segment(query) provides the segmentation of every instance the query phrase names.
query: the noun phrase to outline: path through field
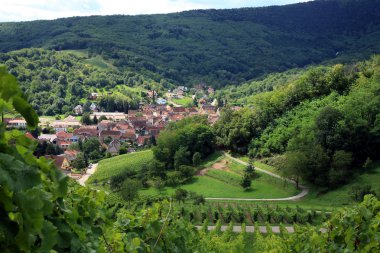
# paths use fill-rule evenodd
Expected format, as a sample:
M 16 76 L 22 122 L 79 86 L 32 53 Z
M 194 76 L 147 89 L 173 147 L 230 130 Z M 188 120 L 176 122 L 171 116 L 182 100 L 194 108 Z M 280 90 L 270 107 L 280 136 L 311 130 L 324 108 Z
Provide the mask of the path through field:
M 85 186 L 85 183 L 92 174 L 94 174 L 97 168 L 98 164 L 93 164 L 91 168 L 89 169 L 87 169 L 86 174 L 83 175 L 78 181 L 80 185 Z
M 283 201 L 298 200 L 302 198 L 308 194 L 310 189 L 305 186 L 301 185 L 299 185 L 302 191 L 298 194 L 294 196 L 283 198 L 262 199 L 244 198 L 204 198 L 207 200 L 226 200 L 245 201 Z M 273 177 L 279 178 L 293 184 L 295 184 L 295 182 L 291 180 L 281 177 L 281 176 L 271 172 L 255 167 L 255 170 L 259 171 Z M 233 157 L 229 154 L 225 152 L 223 152 L 225 156 L 237 162 L 246 166 L 249 164 L 237 158 Z

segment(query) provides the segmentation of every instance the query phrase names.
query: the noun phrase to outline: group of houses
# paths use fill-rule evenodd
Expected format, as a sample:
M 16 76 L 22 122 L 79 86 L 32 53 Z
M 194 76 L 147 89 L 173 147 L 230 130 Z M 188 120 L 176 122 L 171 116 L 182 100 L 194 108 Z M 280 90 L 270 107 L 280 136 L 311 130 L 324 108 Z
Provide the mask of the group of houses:
M 54 133 L 48 134 L 42 134 L 37 137 L 38 142 L 46 142 L 56 145 L 62 149 L 64 153 L 60 155 L 50 157 L 54 159 L 56 166 L 64 170 L 69 170 L 71 161 L 75 159 L 78 152 L 69 149 L 70 145 L 89 138 L 97 138 L 106 151 L 112 155 L 118 155 L 122 144 L 127 143 L 129 147 L 128 152 L 134 152 L 134 147 L 142 147 L 151 143 L 159 134 L 169 122 L 182 120 L 186 117 L 197 115 L 206 115 L 211 125 L 219 118 L 219 111 L 216 106 L 208 105 L 203 105 L 199 108 L 195 107 L 191 108 L 175 107 L 164 105 L 146 105 L 137 110 L 129 110 L 127 114 L 116 112 L 93 112 L 90 116 L 91 120 L 98 119 L 104 119 L 93 125 L 83 125 L 76 117 L 70 116 L 62 120 L 56 120 L 49 122 L 43 120 L 40 124 L 41 128 L 52 127 Z M 8 127 L 24 129 L 26 127 L 26 123 L 24 119 L 9 119 L 7 122 Z M 29 138 L 34 138 L 29 133 Z

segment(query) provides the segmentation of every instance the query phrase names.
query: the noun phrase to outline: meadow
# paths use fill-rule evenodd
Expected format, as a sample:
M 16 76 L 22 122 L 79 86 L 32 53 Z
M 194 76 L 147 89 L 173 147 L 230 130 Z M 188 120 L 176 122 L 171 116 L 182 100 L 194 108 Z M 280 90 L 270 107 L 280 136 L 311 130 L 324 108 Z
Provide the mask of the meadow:
M 101 160 L 98 165 L 96 172 L 88 179 L 88 183 L 92 183 L 97 181 L 97 182 L 106 180 L 114 176 L 118 175 L 127 170 L 137 170 L 141 169 L 142 165 L 147 163 L 153 159 L 153 152 L 150 150 L 143 151 L 121 155 L 107 159 Z

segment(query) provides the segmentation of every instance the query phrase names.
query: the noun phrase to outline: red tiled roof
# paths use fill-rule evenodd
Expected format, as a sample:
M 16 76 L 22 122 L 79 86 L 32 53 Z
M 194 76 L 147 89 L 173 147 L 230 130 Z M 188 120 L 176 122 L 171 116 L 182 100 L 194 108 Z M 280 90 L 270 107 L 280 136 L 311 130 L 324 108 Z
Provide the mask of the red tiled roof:
M 72 133 L 68 133 L 63 131 L 59 131 L 61 132 L 56 133 L 57 138 L 60 139 L 65 140 L 69 139 L 73 137 L 73 134 Z
M 111 136 L 109 135 L 116 136 L 121 136 L 121 132 L 120 131 L 104 130 L 100 132 L 100 135 L 103 136 Z
M 30 139 L 35 140 L 36 140 L 30 132 L 26 132 L 28 133 L 25 133 L 25 136 Z

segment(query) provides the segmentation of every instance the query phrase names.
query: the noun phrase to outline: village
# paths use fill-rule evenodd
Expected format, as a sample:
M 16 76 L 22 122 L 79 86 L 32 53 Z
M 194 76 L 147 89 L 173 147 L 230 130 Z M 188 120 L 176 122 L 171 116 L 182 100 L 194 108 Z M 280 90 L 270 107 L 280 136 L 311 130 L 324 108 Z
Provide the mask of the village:
M 142 105 L 136 110 L 130 110 L 126 113 L 120 112 L 109 112 L 99 111 L 95 101 L 91 105 L 90 123 L 82 121 L 81 117 L 84 113 L 82 105 L 78 105 L 73 108 L 73 115 L 70 115 L 63 119 L 49 120 L 42 118 L 40 120 L 39 126 L 42 130 L 38 135 L 26 132 L 26 136 L 37 141 L 41 145 L 50 145 L 57 148 L 59 154 L 50 154 L 44 156 L 52 159 L 57 167 L 73 178 L 78 178 L 86 172 L 86 168 L 79 170 L 73 164 L 80 152 L 78 149 L 78 143 L 94 138 L 98 140 L 103 150 L 106 157 L 114 156 L 127 153 L 135 152 L 150 146 L 154 144 L 156 139 L 168 123 L 178 121 L 196 115 L 204 115 L 212 126 L 220 117 L 220 112 L 215 100 L 208 104 L 206 96 L 200 98 L 198 106 L 186 107 L 171 102 L 173 98 L 183 98 L 187 87 L 181 86 L 167 93 L 165 95 L 167 99 L 159 98 L 155 98 L 157 95 L 155 91 L 148 91 L 147 96 L 154 98 L 155 103 Z M 9 128 L 26 129 L 26 123 L 23 118 L 9 118 L 4 120 Z M 98 94 L 91 93 L 89 96 L 94 100 L 97 98 Z M 209 89 L 207 92 L 211 93 L 215 91 Z M 193 95 L 192 100 L 197 99 Z M 48 133 L 45 129 L 49 129 Z

